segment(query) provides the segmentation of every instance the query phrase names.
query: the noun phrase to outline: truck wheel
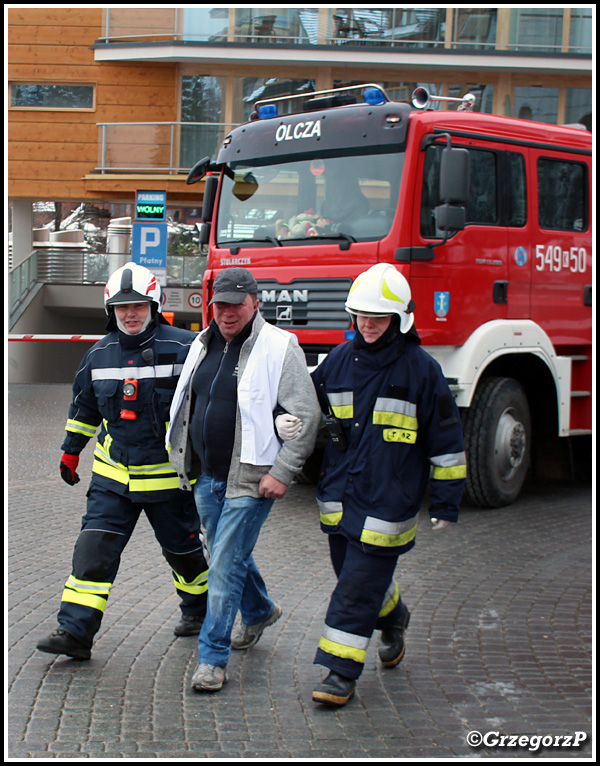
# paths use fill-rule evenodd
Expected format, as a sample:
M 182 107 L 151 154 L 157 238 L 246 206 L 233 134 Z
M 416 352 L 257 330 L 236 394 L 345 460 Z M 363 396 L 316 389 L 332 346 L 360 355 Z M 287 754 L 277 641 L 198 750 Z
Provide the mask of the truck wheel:
M 495 377 L 482 380 L 475 394 L 473 401 L 464 418 L 464 433 L 467 458 L 467 471 L 466 490 L 467 498 L 474 505 L 484 507 L 500 507 L 512 503 L 519 494 L 529 469 L 531 449 L 531 419 L 526 395 L 521 385 L 512 378 Z

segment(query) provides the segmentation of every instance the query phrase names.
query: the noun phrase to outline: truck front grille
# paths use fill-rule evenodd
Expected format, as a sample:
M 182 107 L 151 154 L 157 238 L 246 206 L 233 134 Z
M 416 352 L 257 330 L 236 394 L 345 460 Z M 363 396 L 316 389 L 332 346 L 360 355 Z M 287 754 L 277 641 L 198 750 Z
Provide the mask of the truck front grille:
M 288 283 L 281 283 L 274 280 L 258 279 L 260 309 L 265 320 L 271 324 L 285 328 L 312 329 L 347 329 L 350 325 L 350 317 L 343 307 L 353 280 L 340 278 L 327 280 L 326 279 L 295 279 Z

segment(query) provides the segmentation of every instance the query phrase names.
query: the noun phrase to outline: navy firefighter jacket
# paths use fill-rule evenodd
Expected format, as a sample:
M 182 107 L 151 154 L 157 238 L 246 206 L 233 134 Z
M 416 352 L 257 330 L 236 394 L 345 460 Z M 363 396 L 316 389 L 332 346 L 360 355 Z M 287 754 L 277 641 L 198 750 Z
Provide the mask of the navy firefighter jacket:
M 330 439 L 326 448 L 317 494 L 323 532 L 343 534 L 372 553 L 397 555 L 413 548 L 418 514 L 428 483 L 431 487 L 429 512 L 433 518 L 456 521 L 465 482 L 466 464 L 459 412 L 439 364 L 409 336 L 398 335 L 385 347 L 373 348 L 350 341 L 333 349 L 312 375 L 323 411 L 327 413 L 329 404 L 342 425 L 348 445 L 346 451 L 338 451 Z
M 166 324 L 152 325 L 141 334 L 129 336 L 119 331 L 110 332 L 87 352 L 76 374 L 73 386 L 73 397 L 66 426 L 66 436 L 61 450 L 71 454 L 79 454 L 100 426 L 94 454 L 92 483 L 129 497 L 135 502 L 162 501 L 179 494 L 179 480 L 165 448 L 165 436 L 171 402 L 183 364 L 196 333 L 172 327 Z

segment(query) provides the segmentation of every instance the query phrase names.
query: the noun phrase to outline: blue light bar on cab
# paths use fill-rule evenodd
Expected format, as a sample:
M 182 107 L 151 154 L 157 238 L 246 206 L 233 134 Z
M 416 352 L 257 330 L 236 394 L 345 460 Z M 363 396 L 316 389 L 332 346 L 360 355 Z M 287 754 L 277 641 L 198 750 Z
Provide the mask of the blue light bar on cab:
M 266 104 L 258 107 L 258 115 L 259 119 L 266 119 L 278 116 L 277 115 L 277 104 Z
M 386 98 L 384 94 L 379 90 L 374 88 L 365 89 L 363 94 L 364 102 L 370 105 L 382 104 L 386 102 Z

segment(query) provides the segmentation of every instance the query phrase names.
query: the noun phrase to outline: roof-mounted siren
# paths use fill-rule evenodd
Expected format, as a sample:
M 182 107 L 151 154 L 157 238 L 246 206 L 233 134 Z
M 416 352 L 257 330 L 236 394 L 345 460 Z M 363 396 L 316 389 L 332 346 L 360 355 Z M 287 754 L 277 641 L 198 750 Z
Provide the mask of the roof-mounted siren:
M 427 89 L 423 87 L 419 87 L 414 90 L 411 97 L 413 106 L 419 109 L 425 109 L 433 102 L 439 101 L 454 102 L 460 102 L 460 106 L 458 107 L 458 111 L 472 111 L 476 99 L 475 95 L 469 93 L 461 98 L 436 96 L 430 94 Z

